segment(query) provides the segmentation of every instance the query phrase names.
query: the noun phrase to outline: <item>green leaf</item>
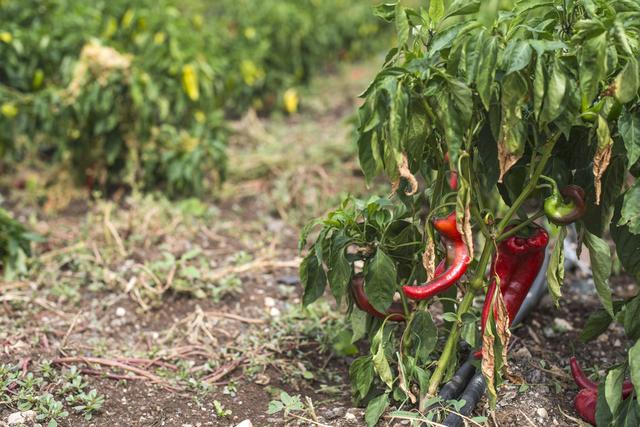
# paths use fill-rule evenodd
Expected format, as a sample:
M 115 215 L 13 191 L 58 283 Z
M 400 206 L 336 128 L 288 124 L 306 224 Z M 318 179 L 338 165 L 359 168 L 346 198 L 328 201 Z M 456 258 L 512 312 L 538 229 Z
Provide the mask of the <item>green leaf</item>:
M 550 258 L 546 276 L 550 293 L 557 307 L 559 306 L 559 300 L 562 294 L 561 291 L 561 287 L 564 281 L 564 246 L 563 242 L 566 237 L 567 233 L 566 227 L 560 227 L 556 243 L 555 244 Z
M 618 368 L 612 369 L 608 372 L 605 382 L 605 395 L 607 403 L 612 414 L 616 414 L 622 400 L 622 387 L 625 370 L 623 366 Z
M 272 415 L 277 413 L 283 410 L 284 406 L 282 402 L 277 400 L 273 400 L 269 402 L 267 412 L 268 415 Z
M 487 40 L 482 40 L 483 46 L 479 64 L 478 67 L 478 74 L 476 78 L 476 84 L 479 96 L 486 110 L 489 110 L 489 106 L 491 98 L 491 89 L 493 84 L 496 68 L 499 39 L 496 35 Z
M 396 269 L 394 263 L 390 257 L 386 255 L 382 249 L 378 248 L 374 257 L 367 262 L 365 266 L 365 290 L 370 302 L 377 311 L 384 312 L 391 305 L 396 287 Z
M 592 340 L 600 335 L 606 331 L 613 320 L 606 310 L 599 309 L 591 314 L 586 323 L 580 335 L 580 340 L 583 342 L 587 342 Z
M 605 384 L 601 383 L 598 388 L 598 398 L 596 408 L 596 425 L 601 426 L 609 426 L 613 417 L 606 399 Z
M 617 225 L 620 217 L 621 202 L 619 201 L 616 207 L 616 214 L 611 225 L 611 235 L 615 243 L 616 251 L 621 262 L 626 272 L 633 276 L 637 281 L 640 280 L 640 235 L 634 234 L 630 232 L 628 226 L 621 226 Z
M 541 114 L 544 102 L 544 98 L 546 89 L 546 67 L 544 66 L 544 62 L 543 57 L 538 56 L 536 63 L 535 73 L 534 71 L 533 90 L 534 96 L 533 109 L 535 116 L 539 118 Z
M 455 0 L 447 10 L 446 17 L 465 15 L 472 14 L 478 12 L 481 3 L 477 0 Z
M 361 356 L 354 360 L 349 369 L 349 375 L 352 387 L 358 394 L 360 399 L 364 399 L 367 395 L 373 383 L 375 372 L 371 356 Z
M 352 343 L 354 343 L 366 336 L 367 328 L 366 329 L 367 317 L 367 313 L 363 311 L 359 310 L 353 310 L 350 315 L 351 325 L 353 333 L 352 338 Z
M 625 332 L 627 336 L 630 340 L 636 340 L 640 339 L 640 293 L 630 301 L 630 302 L 626 304 L 624 320 L 624 324 Z
M 607 42 L 607 34 L 604 27 L 600 33 L 589 39 L 584 43 L 578 53 L 579 73 L 580 88 L 583 100 L 589 105 L 594 99 L 598 93 L 599 83 L 605 78 L 606 68 Z
M 440 21 L 444 14 L 444 0 L 431 0 L 429 4 L 428 15 L 432 22 L 432 23 L 436 24 Z
M 378 173 L 378 163 L 375 158 L 372 145 L 373 131 L 359 134 L 358 143 L 358 154 L 360 166 L 365 176 L 366 181 L 369 183 Z
M 529 40 L 529 44 L 537 53 L 538 57 L 542 56 L 546 52 L 553 51 L 561 49 L 566 49 L 567 45 L 560 40 L 554 40 L 538 39 L 536 40 Z
M 523 40 L 511 40 L 505 49 L 503 57 L 504 59 L 503 69 L 505 69 L 507 75 L 522 69 L 529 65 L 532 55 L 532 49 L 529 43 Z
M 311 251 L 303 260 L 300 267 L 300 273 L 301 283 L 304 287 L 303 305 L 306 306 L 312 303 L 323 295 L 326 285 L 326 276 L 323 267 L 320 265 L 315 251 Z
M 396 5 L 395 18 L 395 23 L 398 41 L 398 45 L 402 46 L 406 44 L 409 38 L 410 30 L 410 25 L 409 20 L 404 7 L 399 3 Z
M 374 7 L 373 10 L 374 15 L 388 22 L 392 22 L 394 19 L 396 8 L 396 2 L 392 3 L 383 3 Z
M 567 84 L 567 77 L 562 68 L 560 60 L 556 58 L 549 76 L 544 105 L 540 118 L 541 123 L 548 123 L 557 118 L 561 111 L 563 106 L 562 102 L 565 95 Z
M 623 69 L 618 75 L 614 81 L 615 88 L 614 91 L 614 95 L 618 101 L 622 104 L 632 101 L 637 95 L 640 84 L 640 75 L 638 67 L 638 63 L 636 59 L 631 57 Z
M 640 158 L 640 116 L 637 110 L 633 112 L 626 108 L 624 108 L 618 122 L 618 128 L 621 136 L 624 142 L 625 148 L 627 152 L 628 165 L 631 166 L 635 164 Z
M 608 280 L 611 273 L 611 254 L 609 246 L 606 241 L 591 233 L 585 230 L 584 239 L 584 243 L 589 250 L 596 290 L 605 309 L 611 317 L 614 317 L 612 295 Z
M 427 311 L 419 311 L 414 314 L 413 320 L 411 321 L 410 340 L 413 349 L 413 353 L 419 362 L 427 362 L 437 343 L 437 328 L 429 312 Z
M 470 313 L 466 313 L 462 315 L 461 338 L 471 346 L 471 348 L 475 348 L 477 343 L 477 317 Z
M 629 360 L 630 374 L 631 380 L 634 386 L 636 396 L 640 396 L 640 340 L 638 340 L 629 351 Z
M 385 393 L 376 397 L 369 402 L 365 411 L 365 421 L 368 427 L 374 427 L 378 422 L 390 403 L 388 393 Z
M 346 293 L 351 277 L 352 271 L 351 266 L 346 257 L 346 253 L 345 242 L 337 240 L 334 236 L 328 274 L 328 280 L 333 294 L 339 304 L 341 299 Z
M 624 200 L 621 211 L 621 216 L 617 226 L 627 226 L 630 233 L 635 234 L 640 234 L 640 180 L 636 180 L 633 186 L 624 193 Z
M 393 375 L 385 353 L 385 341 L 383 338 L 384 327 L 380 327 L 372 344 L 373 346 L 376 341 L 377 343 L 377 348 L 372 359 L 375 371 L 383 382 L 386 384 L 389 389 L 392 389 L 393 383 Z

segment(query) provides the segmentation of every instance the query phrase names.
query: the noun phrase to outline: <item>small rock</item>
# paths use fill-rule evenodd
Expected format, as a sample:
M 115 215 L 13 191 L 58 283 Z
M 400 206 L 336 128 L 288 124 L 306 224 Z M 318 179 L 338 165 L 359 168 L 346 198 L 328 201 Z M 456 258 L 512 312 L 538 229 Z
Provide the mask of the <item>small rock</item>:
M 288 275 L 284 276 L 281 276 L 276 279 L 277 283 L 280 284 L 292 286 L 296 286 L 300 283 L 299 276 L 297 275 Z
M 31 411 L 20 412 L 16 412 L 9 415 L 7 419 L 7 424 L 10 426 L 15 426 L 23 424 L 31 423 L 35 421 L 36 415 L 35 411 L 29 410 Z
M 327 412 L 323 415 L 329 420 L 330 420 L 338 418 L 344 415 L 346 411 L 345 408 L 341 407 L 337 407 L 332 409 L 325 411 Z
M 270 297 L 265 297 L 264 301 L 264 305 L 267 307 L 274 307 L 276 303 L 275 299 L 274 299 Z
M 548 417 L 548 413 L 546 409 L 542 407 L 536 410 L 536 413 L 539 417 L 544 419 Z
M 545 337 L 549 338 L 555 336 L 555 332 L 554 332 L 553 328 L 549 327 L 544 327 L 543 329 L 543 333 Z
M 270 310 L 270 315 L 273 317 L 279 317 L 281 315 L 281 311 L 277 308 L 276 307 L 272 307 Z
M 553 326 L 555 330 L 562 333 L 564 332 L 571 331 L 574 329 L 572 324 L 568 321 L 565 319 L 560 318 L 556 318 L 555 317 Z
M 350 412 L 347 412 L 344 417 L 346 420 L 351 422 L 351 421 L 355 422 L 357 419 L 355 415 Z
M 530 352 L 527 347 L 522 347 L 512 354 L 515 360 L 528 360 L 532 358 L 532 354 Z
M 614 347 L 621 347 L 622 345 L 621 341 L 619 340 L 621 339 L 616 339 L 613 344 Z
M 253 427 L 253 425 L 252 423 L 248 418 L 237 425 L 236 427 Z
M 117 317 L 124 317 L 126 314 L 126 309 L 122 307 L 117 307 L 115 313 Z

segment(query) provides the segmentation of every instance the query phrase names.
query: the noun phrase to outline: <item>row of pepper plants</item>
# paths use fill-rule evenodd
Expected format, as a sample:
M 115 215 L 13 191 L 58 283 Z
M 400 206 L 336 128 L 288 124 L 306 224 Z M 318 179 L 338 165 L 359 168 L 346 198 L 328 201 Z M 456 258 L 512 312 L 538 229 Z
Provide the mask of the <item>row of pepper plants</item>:
M 252 107 L 263 113 L 278 109 L 295 112 L 299 101 L 298 88 L 341 57 L 353 57 L 377 48 L 383 23 L 371 15 L 371 1 L 322 0 L 234 1 L 117 0 L 89 2 L 77 0 L 4 0 L 0 2 L 0 155 L 6 168 L 18 161 L 40 160 L 58 165 L 61 173 L 71 172 L 77 183 L 102 192 L 124 184 L 143 190 L 160 190 L 172 196 L 200 195 L 224 178 L 226 163 L 225 151 L 227 136 L 225 121 L 228 116 L 241 114 Z
M 392 195 L 365 200 L 346 199 L 339 208 L 310 223 L 301 236 L 300 247 L 310 247 L 300 268 L 306 306 L 322 296 L 327 285 L 338 303 L 345 303 L 355 342 L 369 343 L 369 350 L 351 363 L 350 376 L 355 400 L 366 405 L 365 420 L 372 427 L 391 404 L 402 411 L 397 416 L 442 420 L 441 406 L 432 406 L 443 383 L 451 378 L 463 359 L 461 348 L 470 348 L 485 378 L 490 402 L 493 408 L 506 374 L 509 328 L 542 264 L 547 250 L 550 254 L 545 280 L 556 305 L 563 295 L 564 267 L 563 242 L 571 226 L 577 231 L 579 246 L 589 252 L 595 286 L 602 308 L 589 316 L 581 336 L 586 342 L 604 333 L 612 322 L 621 323 L 627 336 L 628 358 L 616 361 L 602 380 L 594 383 L 581 372 L 577 360 L 572 361 L 572 371 L 581 390 L 575 400 L 576 411 L 585 421 L 602 426 L 628 426 L 640 424 L 640 294 L 626 299 L 614 296 L 609 281 L 616 258 L 630 281 L 640 282 L 640 112 L 638 56 L 640 52 L 640 2 L 626 0 L 478 1 L 468 0 L 431 0 L 427 7 L 412 9 L 396 3 L 377 6 L 375 14 L 396 25 L 398 45 L 389 51 L 382 69 L 362 96 L 357 141 L 361 168 L 369 182 L 383 172 L 393 184 Z M 485 295 L 482 311 L 473 306 L 474 297 Z M 433 322 L 432 309 L 442 310 L 442 322 Z

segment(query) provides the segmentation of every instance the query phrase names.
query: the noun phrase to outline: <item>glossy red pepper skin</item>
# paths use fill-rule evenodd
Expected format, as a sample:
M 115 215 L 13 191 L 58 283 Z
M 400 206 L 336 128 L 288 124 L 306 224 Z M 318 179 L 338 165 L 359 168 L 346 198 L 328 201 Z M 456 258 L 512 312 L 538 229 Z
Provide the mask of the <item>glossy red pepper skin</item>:
M 585 193 L 581 186 L 574 185 L 568 185 L 560 190 L 560 193 L 553 194 L 546 199 L 544 203 L 544 210 L 547 217 L 550 221 L 557 225 L 568 225 L 582 218 L 586 212 L 585 197 Z
M 596 412 L 598 396 L 598 385 L 587 377 L 581 368 L 576 358 L 572 357 L 570 361 L 571 372 L 575 382 L 582 390 L 576 396 L 574 402 L 574 406 L 579 416 L 585 421 L 596 426 Z M 632 394 L 634 389 L 633 384 L 629 381 L 624 381 L 622 389 L 622 398 L 626 399 Z
M 598 394 L 597 390 L 587 389 L 582 389 L 576 396 L 574 400 L 574 406 L 579 416 L 585 421 L 593 425 L 596 425 L 596 410 L 597 406 Z
M 423 300 L 434 296 L 446 290 L 462 277 L 466 271 L 467 267 L 471 260 L 466 246 L 456 226 L 456 214 L 453 212 L 446 217 L 437 219 L 433 221 L 434 228 L 439 232 L 446 247 L 448 263 L 447 269 L 440 274 L 436 274 L 434 278 L 425 284 L 416 286 L 403 286 L 401 291 L 409 298 L 416 300 Z
M 506 239 L 499 244 L 497 252 L 494 256 L 490 272 L 492 280 L 489 286 L 482 314 L 482 329 L 483 333 L 492 305 L 492 300 L 497 284 L 495 277 L 499 278 L 501 292 L 509 317 L 509 325 L 515 317 L 544 262 L 546 247 L 549 241 L 548 233 L 542 228 L 534 225 L 533 232 L 527 237 L 515 235 Z
M 388 319 L 389 321 L 400 322 L 405 322 L 405 317 L 404 310 L 401 303 L 393 303 L 389 308 L 386 313 L 381 313 L 372 306 L 364 290 L 364 277 L 360 274 L 356 274 L 351 281 L 351 293 L 357 307 L 361 310 L 375 317 L 382 319 Z

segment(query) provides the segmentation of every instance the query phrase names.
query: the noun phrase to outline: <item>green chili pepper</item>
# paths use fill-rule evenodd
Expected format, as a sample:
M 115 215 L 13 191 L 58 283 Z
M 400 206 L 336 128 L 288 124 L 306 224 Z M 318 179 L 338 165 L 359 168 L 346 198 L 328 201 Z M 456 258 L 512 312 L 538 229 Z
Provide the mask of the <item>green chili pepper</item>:
M 586 211 L 584 190 L 580 187 L 575 185 L 568 185 L 558 192 L 557 188 L 554 188 L 552 194 L 544 201 L 544 211 L 548 219 L 555 224 L 560 225 L 566 225 L 574 222 L 582 217 Z

